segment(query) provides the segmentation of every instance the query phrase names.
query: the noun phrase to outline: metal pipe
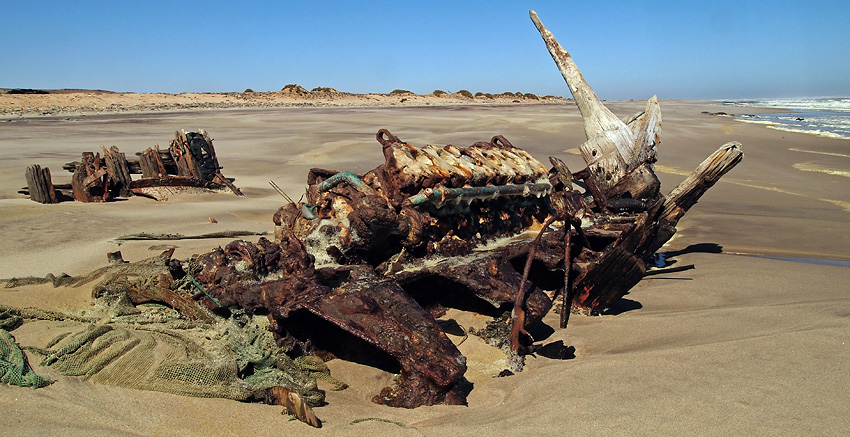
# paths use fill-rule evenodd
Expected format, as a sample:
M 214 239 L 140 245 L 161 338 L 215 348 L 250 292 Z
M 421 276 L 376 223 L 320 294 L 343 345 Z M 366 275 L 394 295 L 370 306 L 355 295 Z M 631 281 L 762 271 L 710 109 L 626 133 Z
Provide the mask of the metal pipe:
M 325 192 L 330 190 L 343 182 L 345 182 L 362 193 L 368 195 L 375 194 L 375 192 L 363 181 L 353 173 L 346 171 L 342 171 L 324 180 L 318 184 L 318 190 L 321 192 Z
M 534 184 L 515 184 L 492 186 L 455 188 L 448 188 L 441 186 L 426 189 L 415 195 L 408 198 L 405 202 L 415 207 L 429 202 L 439 209 L 448 202 L 459 203 L 464 202 L 468 203 L 474 200 L 485 199 L 494 199 L 499 197 L 520 196 L 526 197 L 532 195 L 539 196 L 548 195 L 552 188 L 549 183 L 538 183 Z

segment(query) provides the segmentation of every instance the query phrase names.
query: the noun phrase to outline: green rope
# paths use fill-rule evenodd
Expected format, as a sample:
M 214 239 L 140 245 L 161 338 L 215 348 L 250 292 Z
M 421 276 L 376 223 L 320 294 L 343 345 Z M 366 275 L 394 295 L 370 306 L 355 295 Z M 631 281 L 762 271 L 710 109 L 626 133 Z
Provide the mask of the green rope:
M 336 391 L 340 391 L 347 388 L 348 384 L 331 376 L 330 370 L 321 358 L 314 356 L 302 356 L 295 359 L 294 361 L 301 371 L 306 373 L 311 377 L 327 382 L 333 386 L 331 390 Z
M 220 302 L 206 291 L 202 285 L 192 276 L 191 275 L 187 275 L 187 276 L 194 285 L 202 292 L 214 302 L 217 306 L 221 308 L 222 306 Z
M 372 417 L 370 418 L 357 419 L 350 422 L 349 425 L 354 425 L 359 423 L 368 422 L 379 422 L 391 424 L 396 425 L 402 428 L 409 429 L 417 429 L 404 424 L 403 422 L 390 420 L 381 418 Z

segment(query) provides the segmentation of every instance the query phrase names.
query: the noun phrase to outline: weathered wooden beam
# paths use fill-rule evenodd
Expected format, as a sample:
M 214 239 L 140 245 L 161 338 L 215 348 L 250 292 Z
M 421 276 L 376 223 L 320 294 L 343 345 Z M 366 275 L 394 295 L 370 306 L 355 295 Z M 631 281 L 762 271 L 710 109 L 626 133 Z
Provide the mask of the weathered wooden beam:
M 87 188 L 91 187 L 95 185 L 103 185 L 103 177 L 107 175 L 107 169 L 101 167 L 96 170 L 92 173 L 90 173 L 87 177 L 83 179 L 82 184 L 83 187 Z
M 626 124 L 605 107 L 584 78 L 568 52 L 564 50 L 551 33 L 544 26 L 534 11 L 530 11 L 531 18 L 541 35 L 552 57 L 562 74 L 574 98 L 583 118 L 587 141 L 580 146 L 581 153 L 601 189 L 606 191 L 628 172 L 627 158 L 632 155 L 635 141 L 632 131 Z
M 666 200 L 659 220 L 675 225 L 682 216 L 698 201 L 700 197 L 724 175 L 738 164 L 743 158 L 742 144 L 734 141 L 722 146 L 705 160 L 681 183 L 671 191 Z
M 112 146 L 108 150 L 102 146 L 109 182 L 109 188 L 113 196 L 128 197 L 132 196 L 129 186 L 131 179 L 129 167 L 124 153 L 121 153 L 116 146 Z
M 562 185 L 564 190 L 572 190 L 572 185 L 573 175 L 565 162 L 558 158 L 550 155 L 549 160 L 553 167 L 550 171 L 550 184 L 554 186 Z
M 647 254 L 653 253 L 666 243 L 675 233 L 675 227 L 681 217 L 698 201 L 700 197 L 724 175 L 738 164 L 744 157 L 741 143 L 733 141 L 722 146 L 705 160 L 681 183 L 666 197 L 656 221 L 659 227 L 659 231 Z
M 221 168 L 218 161 L 216 152 L 213 143 L 213 139 L 209 135 L 204 129 L 198 129 L 198 133 L 203 137 L 207 144 L 209 149 L 213 166 L 217 170 Z
M 49 168 L 41 168 L 39 165 L 35 164 L 26 169 L 25 175 L 31 200 L 45 204 L 53 204 L 58 203 L 56 192 L 52 183 L 51 174 Z

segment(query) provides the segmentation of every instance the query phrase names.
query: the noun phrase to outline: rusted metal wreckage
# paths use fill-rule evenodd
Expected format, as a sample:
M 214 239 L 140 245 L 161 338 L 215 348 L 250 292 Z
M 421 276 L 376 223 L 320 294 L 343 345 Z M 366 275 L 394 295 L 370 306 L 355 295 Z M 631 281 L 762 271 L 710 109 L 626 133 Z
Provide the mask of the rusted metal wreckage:
M 665 197 L 653 172 L 662 114 L 654 97 L 643 112 L 624 122 L 613 115 L 593 93 L 569 55 L 531 12 L 533 20 L 574 95 L 582 115 L 588 140 L 579 147 L 588 167 L 573 174 L 561 160 L 552 157 L 550 169 L 500 135 L 464 148 L 451 145 L 415 147 L 382 129 L 376 135 L 386 162 L 362 175 L 316 168 L 309 171 L 306 200 L 286 204 L 274 215 L 275 241 L 237 241 L 192 260 L 190 272 L 206 290 L 194 297 L 209 309 L 236 305 L 246 310 L 267 312 L 280 346 L 297 354 L 346 355 L 366 344 L 387 354 L 401 367 L 395 386 L 383 389 L 374 402 L 408 408 L 423 405 L 465 403 L 461 385 L 467 362 L 435 319 L 450 305 L 494 316 L 490 337 L 505 347 L 516 370 L 533 340 L 527 332 L 553 307 L 553 300 L 542 288 L 554 286 L 562 305 L 561 326 L 565 327 L 571 310 L 597 315 L 617 301 L 644 277 L 649 259 L 675 232 L 676 223 L 708 188 L 742 159 L 739 143 L 725 144 L 701 164 L 684 182 Z M 510 329 L 499 329 L 500 314 L 510 312 Z
M 26 170 L 27 192 L 32 200 L 41 203 L 57 203 L 65 198 L 83 202 L 101 202 L 120 197 L 138 195 L 164 200 L 170 192 L 196 188 L 220 189 L 225 188 L 240 196 L 241 192 L 231 181 L 222 175 L 212 140 L 206 132 L 200 128 L 197 132 L 177 131 L 168 149 L 160 150 L 158 146 L 138 153 L 138 160 L 130 160 L 115 146 L 108 148 L 102 146 L 102 153 L 84 152 L 80 161 L 66 164 L 62 167 L 73 173 L 71 184 L 63 185 L 54 185 L 48 168 L 33 165 Z M 141 178 L 133 180 L 130 174 L 140 174 Z
M 233 307 L 268 315 L 279 346 L 293 354 L 314 354 L 325 358 L 369 355 L 388 358 L 399 374 L 394 386 L 384 388 L 374 399 L 376 403 L 410 408 L 422 405 L 466 403 L 463 382 L 466 360 L 435 319 L 450 306 L 494 317 L 484 335 L 507 351 L 513 370 L 519 370 L 534 341 L 528 332 L 558 301 L 561 307 L 561 327 L 565 327 L 571 311 L 597 315 L 623 297 L 645 274 L 650 257 L 675 233 L 678 220 L 714 183 L 742 159 L 740 144 L 731 142 L 719 148 L 667 196 L 660 193 L 660 184 L 653 171 L 662 116 L 656 98 L 649 99 L 646 110 L 624 122 L 612 114 L 593 93 L 569 55 L 531 12 L 531 16 L 569 86 L 583 117 L 587 139 L 579 148 L 588 168 L 573 173 L 561 160 L 552 156 L 550 169 L 500 135 L 467 147 L 414 147 L 383 128 L 376 134 L 386 161 L 364 175 L 315 168 L 308 173 L 306 200 L 286 204 L 274 214 L 275 238 L 254 243 L 239 240 L 184 262 L 166 259 L 154 293 L 138 289 L 133 301 L 167 297 L 188 317 L 202 318 L 203 312 L 187 311 L 194 303 L 224 314 Z M 192 297 L 175 297 L 170 284 L 188 274 L 199 289 Z

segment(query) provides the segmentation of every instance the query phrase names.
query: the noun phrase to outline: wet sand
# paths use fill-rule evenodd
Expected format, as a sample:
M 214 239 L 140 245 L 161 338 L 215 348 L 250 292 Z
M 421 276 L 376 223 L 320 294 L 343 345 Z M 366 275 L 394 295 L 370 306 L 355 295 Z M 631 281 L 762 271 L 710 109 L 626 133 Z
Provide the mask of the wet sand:
M 662 101 L 663 125 L 657 172 L 667 193 L 718 146 L 732 140 L 742 142 L 746 158 L 705 195 L 680 223 L 678 235 L 664 248 L 678 264 L 696 264 L 696 270 L 646 278 L 612 314 L 593 318 L 573 316 L 567 330 L 544 330 L 544 343 L 560 339 L 576 348 L 576 359 L 562 361 L 528 357 L 526 371 L 507 378 L 491 378 L 502 356 L 472 335 L 460 348 L 471 362 L 468 377 L 474 384 L 467 407 L 442 406 L 403 410 L 374 405 L 369 400 L 392 376 L 376 369 L 336 360 L 329 363 L 334 375 L 352 386 L 343 392 L 328 392 L 328 405 L 315 410 L 326 426 L 319 431 L 281 415 L 278 407 L 214 399 L 198 399 L 96 385 L 35 368 L 59 381 L 39 391 L 0 385 L 0 426 L 9 433 L 162 434 L 305 433 L 343 435 L 409 435 L 505 433 L 511 435 L 535 433 L 619 435 L 648 434 L 845 434 L 850 428 L 847 389 L 850 385 L 850 268 L 734 255 L 743 254 L 850 261 L 850 180 L 850 141 L 773 130 L 701 112 L 747 112 L 695 102 Z M 410 144 L 467 145 L 501 134 L 545 163 L 549 155 L 561 156 L 574 171 L 584 166 L 576 148 L 585 138 L 576 107 L 565 104 L 417 107 L 239 109 L 3 119 L 0 123 L 0 232 L 4 247 L 0 260 L 0 277 L 58 274 L 80 275 L 106 264 L 105 253 L 120 249 L 129 262 L 151 257 L 156 242 L 131 241 L 118 245 L 111 240 L 120 235 L 141 232 L 196 234 L 226 230 L 273 231 L 271 216 L 284 201 L 267 183 L 273 180 L 295 199 L 305 190 L 307 169 L 315 167 L 364 172 L 384 161 L 374 133 L 384 127 Z M 162 203 L 138 197 L 106 204 L 39 205 L 16 193 L 25 183 L 24 168 L 35 163 L 51 168 L 55 184 L 71 180 L 61 164 L 79 159 L 80 153 L 116 145 L 128 155 L 157 144 L 165 148 L 177 129 L 205 129 L 212 135 L 223 170 L 247 194 L 243 199 L 229 194 L 181 195 Z M 70 311 L 88 305 L 89 290 L 34 286 L 0 290 L 0 304 Z M 182 259 L 232 240 L 179 240 L 175 256 Z M 644 102 L 607 102 L 621 118 L 641 110 Z M 20 343 L 35 342 L 39 334 L 25 325 L 12 333 Z M 557 328 L 556 314 L 550 314 L 544 323 Z M 407 426 L 381 421 L 356 421 L 376 417 Z

